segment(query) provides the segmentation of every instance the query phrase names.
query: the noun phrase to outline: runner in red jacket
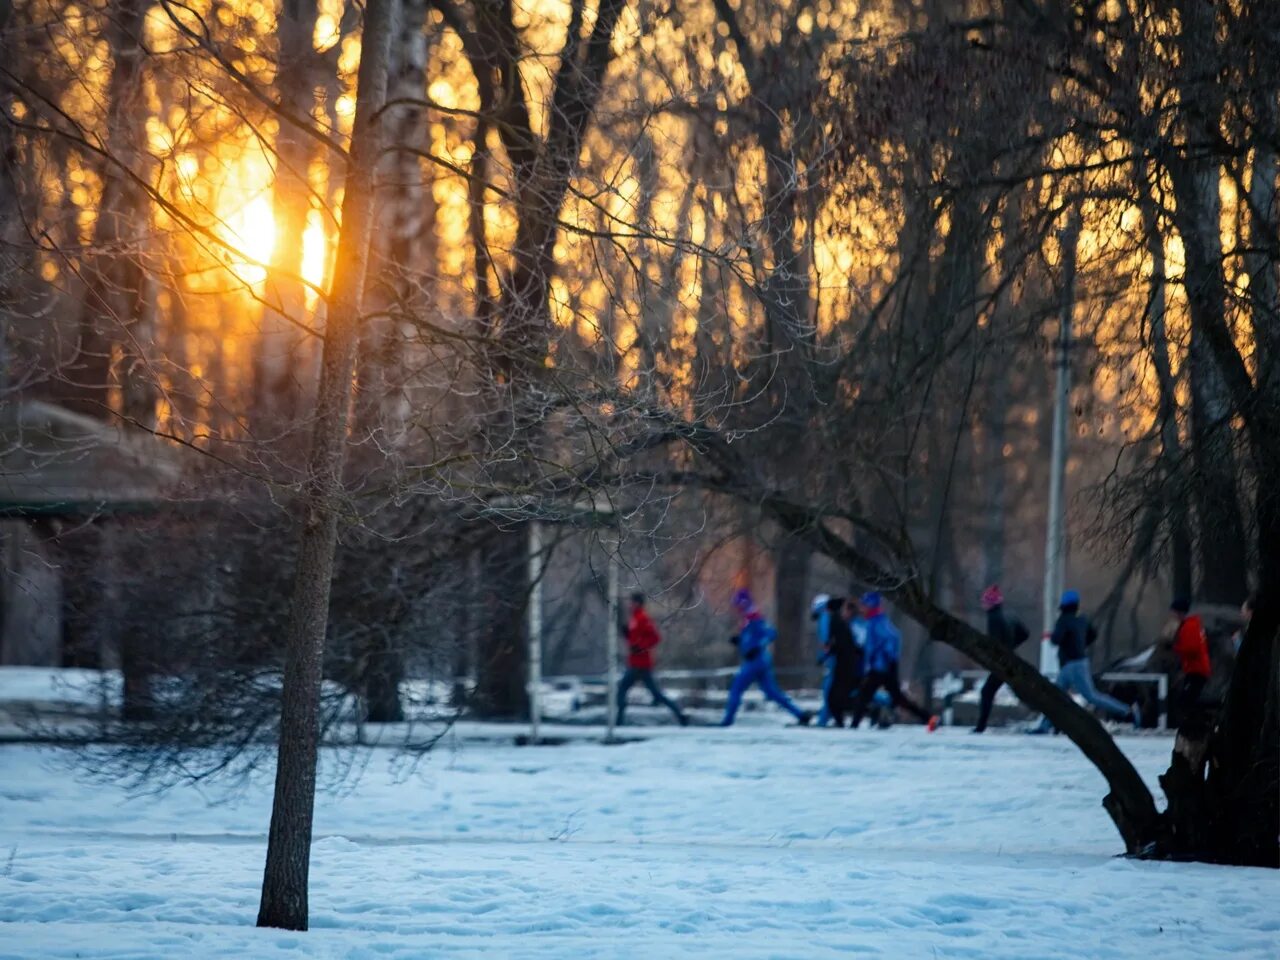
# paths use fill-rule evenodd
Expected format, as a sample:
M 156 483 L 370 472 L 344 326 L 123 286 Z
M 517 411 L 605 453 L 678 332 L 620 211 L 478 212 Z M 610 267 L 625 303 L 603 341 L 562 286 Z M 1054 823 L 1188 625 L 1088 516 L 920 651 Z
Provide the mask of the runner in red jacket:
M 653 697 L 655 703 L 660 703 L 668 707 L 682 726 L 688 724 L 688 718 L 680 709 L 658 686 L 652 672 L 655 663 L 654 651 L 661 641 L 661 637 L 655 625 L 645 609 L 645 596 L 639 592 L 631 595 L 630 617 L 626 630 L 626 640 L 628 648 L 627 668 L 619 684 L 617 722 L 618 726 L 624 723 L 628 692 L 637 681 L 643 684 Z
M 1187 720 L 1195 718 L 1200 697 L 1211 673 L 1211 666 L 1207 639 L 1201 616 L 1190 613 L 1190 602 L 1184 598 L 1177 598 L 1171 606 L 1171 611 L 1178 616 L 1179 622 L 1173 642 L 1173 650 L 1179 657 L 1183 678 L 1174 698 L 1180 725 L 1185 727 Z

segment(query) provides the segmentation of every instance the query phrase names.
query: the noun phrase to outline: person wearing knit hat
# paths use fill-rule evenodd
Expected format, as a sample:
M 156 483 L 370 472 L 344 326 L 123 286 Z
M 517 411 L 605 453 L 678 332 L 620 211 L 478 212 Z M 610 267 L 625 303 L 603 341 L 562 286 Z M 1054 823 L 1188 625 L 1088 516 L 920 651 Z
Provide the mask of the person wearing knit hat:
M 1129 707 L 1115 698 L 1096 689 L 1093 682 L 1087 648 L 1097 636 L 1096 630 L 1085 616 L 1079 613 L 1081 598 L 1076 590 L 1067 590 L 1062 595 L 1059 606 L 1059 615 L 1050 641 L 1058 647 L 1060 664 L 1056 685 L 1065 692 L 1075 691 L 1082 695 L 1086 701 L 1120 719 L 1131 718 L 1135 729 L 1141 728 L 1141 713 L 1137 703 Z M 1029 732 L 1044 735 L 1054 729 L 1047 716 L 1042 716 L 1040 723 Z
M 871 591 L 864 594 L 860 601 L 866 625 L 866 636 L 864 652 L 864 678 L 853 703 L 851 726 L 855 729 L 859 726 L 877 690 L 884 689 L 888 694 L 894 707 L 906 710 L 916 716 L 933 731 L 937 727 L 938 719 L 906 697 L 901 688 L 899 673 L 899 663 L 901 652 L 901 635 L 883 610 L 883 602 L 879 592 Z
M 735 592 L 732 603 L 743 619 L 741 628 L 731 641 L 738 649 L 742 661 L 733 681 L 721 726 L 732 726 L 743 696 L 752 685 L 758 685 L 767 698 L 792 714 L 801 725 L 808 725 L 814 714 L 798 707 L 778 686 L 773 670 L 769 647 L 777 637 L 777 631 L 761 615 L 749 591 L 744 588 Z
M 1005 614 L 1004 606 L 1005 599 L 998 584 L 992 584 L 981 595 L 981 605 L 987 615 L 987 633 L 990 640 L 1013 651 L 1030 637 L 1030 630 L 1015 616 Z M 981 690 L 979 716 L 973 733 L 982 734 L 987 727 L 996 694 L 1005 681 L 993 671 L 988 677 Z

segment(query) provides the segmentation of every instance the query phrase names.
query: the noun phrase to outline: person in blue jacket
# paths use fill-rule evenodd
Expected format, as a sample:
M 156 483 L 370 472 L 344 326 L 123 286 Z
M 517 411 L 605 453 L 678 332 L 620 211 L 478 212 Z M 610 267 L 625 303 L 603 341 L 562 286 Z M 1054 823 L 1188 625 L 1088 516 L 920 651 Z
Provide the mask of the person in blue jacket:
M 815 624 L 815 636 L 819 650 L 817 660 L 824 670 L 822 690 L 822 705 L 817 716 L 817 724 L 821 727 L 827 726 L 831 718 L 828 702 L 833 678 L 834 658 L 829 650 L 830 640 L 830 631 L 833 613 L 829 608 L 831 597 L 827 594 L 823 593 L 815 596 L 811 604 L 811 618 Z
M 774 676 L 769 648 L 776 637 L 776 630 L 765 620 L 756 607 L 749 591 L 740 588 L 733 598 L 733 604 L 744 619 L 739 633 L 730 640 L 737 646 L 741 660 L 741 665 L 733 681 L 721 726 L 732 726 L 744 694 L 753 684 L 757 684 L 768 699 L 776 703 L 792 714 L 803 725 L 807 725 L 814 715 L 801 709 L 780 689 Z
M 864 653 L 864 678 L 853 705 L 851 726 L 856 729 L 860 724 L 873 697 L 881 689 L 885 690 L 894 706 L 912 713 L 932 730 L 937 727 L 937 719 L 903 694 L 899 673 L 899 664 L 901 653 L 901 635 L 884 610 L 881 595 L 876 592 L 867 592 L 860 601 L 866 626 Z

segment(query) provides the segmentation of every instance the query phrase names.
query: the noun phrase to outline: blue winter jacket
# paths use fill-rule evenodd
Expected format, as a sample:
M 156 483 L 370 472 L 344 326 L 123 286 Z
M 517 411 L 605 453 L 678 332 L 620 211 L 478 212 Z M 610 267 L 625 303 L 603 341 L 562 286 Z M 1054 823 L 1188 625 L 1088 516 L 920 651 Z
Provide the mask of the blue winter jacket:
M 869 672 L 886 672 L 899 662 L 901 651 L 901 635 L 885 613 L 881 613 L 866 620 L 865 669 Z
M 832 659 L 826 648 L 830 642 L 831 612 L 824 608 L 816 617 L 816 635 L 819 648 L 818 662 L 829 665 Z
M 763 618 L 756 618 L 748 621 L 739 632 L 738 646 L 740 654 L 744 660 L 754 660 L 767 653 L 767 648 L 774 640 L 777 634 L 775 629 Z

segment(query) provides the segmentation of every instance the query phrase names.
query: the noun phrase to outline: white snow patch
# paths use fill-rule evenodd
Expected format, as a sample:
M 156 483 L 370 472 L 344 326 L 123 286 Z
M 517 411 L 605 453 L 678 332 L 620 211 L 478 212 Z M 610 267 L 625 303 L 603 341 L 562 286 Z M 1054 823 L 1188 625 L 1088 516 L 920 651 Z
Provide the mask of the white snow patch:
M 234 795 L 210 785 L 131 800 L 120 790 L 82 784 L 32 746 L 0 747 L 0 958 L 328 958 L 841 957 L 1111 960 L 1280 957 L 1280 874 L 1270 871 L 1120 860 L 1120 842 L 1100 803 L 1106 784 L 1065 738 L 923 732 L 917 725 L 856 733 L 755 724 L 728 730 L 649 728 L 646 741 L 610 746 L 582 741 L 559 747 L 519 748 L 500 741 L 496 729 L 464 725 L 415 768 L 385 749 L 368 751 L 360 781 L 318 800 L 311 878 L 311 931 L 302 934 L 254 929 L 271 793 L 267 773 Z M 1149 782 L 1167 765 L 1169 739 L 1122 737 L 1122 744 Z

